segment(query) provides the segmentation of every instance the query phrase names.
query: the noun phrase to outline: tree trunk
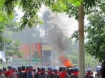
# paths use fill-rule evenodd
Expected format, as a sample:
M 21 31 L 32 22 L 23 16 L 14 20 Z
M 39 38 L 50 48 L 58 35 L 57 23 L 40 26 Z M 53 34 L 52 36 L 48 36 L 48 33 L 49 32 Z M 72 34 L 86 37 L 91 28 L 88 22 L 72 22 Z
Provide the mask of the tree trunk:
M 79 24 L 79 78 L 84 78 L 85 73 L 83 72 L 85 72 L 84 61 L 84 10 L 83 3 L 81 3 L 81 5 L 79 7 L 79 20 L 78 18 Z

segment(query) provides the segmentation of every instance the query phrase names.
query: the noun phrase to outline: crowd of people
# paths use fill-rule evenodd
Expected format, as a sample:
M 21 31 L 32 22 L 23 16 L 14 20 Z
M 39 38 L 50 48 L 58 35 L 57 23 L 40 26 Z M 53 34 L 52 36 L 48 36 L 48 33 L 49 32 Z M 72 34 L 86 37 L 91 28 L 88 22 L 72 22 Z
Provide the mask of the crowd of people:
M 79 72 L 79 71 L 78 67 L 66 68 L 68 67 L 59 67 L 59 69 L 54 68 L 50 67 L 47 68 L 43 67 L 35 69 L 34 70 L 33 66 L 29 65 L 30 66 L 24 66 L 18 67 L 16 68 L 12 66 L 7 66 L 9 67 L 0 69 L 0 78 L 78 78 Z M 85 78 L 97 78 L 101 78 L 101 73 L 100 72 L 101 68 L 99 67 L 96 68 L 97 74 L 96 72 L 95 77 L 93 75 L 93 71 L 92 73 L 91 69 L 86 70 L 84 77 Z

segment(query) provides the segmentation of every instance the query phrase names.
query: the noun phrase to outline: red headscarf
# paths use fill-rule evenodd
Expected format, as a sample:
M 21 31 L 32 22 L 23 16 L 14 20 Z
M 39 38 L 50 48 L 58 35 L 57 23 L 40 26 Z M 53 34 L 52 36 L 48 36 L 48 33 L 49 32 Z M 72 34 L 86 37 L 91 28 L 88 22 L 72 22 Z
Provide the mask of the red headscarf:
M 60 76 L 60 78 L 65 78 L 66 76 L 66 71 L 64 71 L 59 74 Z
M 50 71 L 48 71 L 48 74 L 50 75 L 54 74 Z
M 79 72 L 77 71 L 75 71 L 74 74 L 76 76 L 78 76 Z
M 0 76 L 2 74 L 1 70 L 0 72 Z

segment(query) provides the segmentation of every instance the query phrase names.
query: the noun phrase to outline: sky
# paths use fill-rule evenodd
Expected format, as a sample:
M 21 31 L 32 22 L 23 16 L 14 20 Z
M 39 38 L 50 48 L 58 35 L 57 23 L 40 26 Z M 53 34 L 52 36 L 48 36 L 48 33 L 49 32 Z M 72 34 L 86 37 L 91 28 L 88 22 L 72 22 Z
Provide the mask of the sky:
M 64 14 L 60 13 L 62 14 L 57 15 L 59 16 L 60 19 L 61 17 L 61 20 L 64 24 L 66 26 L 60 27 L 64 30 L 62 31 L 66 33 L 66 36 L 70 37 L 72 33 L 76 30 L 78 30 L 78 22 L 73 18 L 68 17 L 68 15 Z M 39 14 L 39 15 L 41 18 L 43 14 L 48 8 L 43 5 L 38 14 Z
M 72 17 L 71 19 L 67 14 L 62 13 L 60 14 L 59 15 L 59 16 L 64 24 L 66 26 L 61 27 L 63 28 L 65 33 L 66 33 L 66 36 L 70 37 L 72 35 L 74 31 L 78 30 L 78 24 L 77 20 L 74 20 L 76 19 Z M 45 7 L 43 4 L 42 7 L 39 12 L 40 13 L 38 13 L 41 18 L 43 14 L 48 8 L 49 7 Z M 87 25 L 88 23 L 87 16 L 85 16 L 84 23 L 84 25 Z
M 63 14 L 59 14 L 59 16 L 64 24 L 65 26 L 62 27 L 64 33 L 65 31 L 66 35 L 66 36 L 70 37 L 73 33 L 74 31 L 78 30 L 78 22 L 74 19 L 76 18 L 71 18 L 67 16 L 69 15 Z M 43 5 L 41 9 L 39 10 L 38 14 L 40 18 L 44 15 L 43 14 L 48 8 Z M 19 14 L 18 17 L 19 17 L 17 21 L 20 21 L 20 19 L 23 15 L 24 13 L 16 7 L 17 8 L 15 8 L 17 13 Z M 85 26 L 88 22 L 85 18 Z

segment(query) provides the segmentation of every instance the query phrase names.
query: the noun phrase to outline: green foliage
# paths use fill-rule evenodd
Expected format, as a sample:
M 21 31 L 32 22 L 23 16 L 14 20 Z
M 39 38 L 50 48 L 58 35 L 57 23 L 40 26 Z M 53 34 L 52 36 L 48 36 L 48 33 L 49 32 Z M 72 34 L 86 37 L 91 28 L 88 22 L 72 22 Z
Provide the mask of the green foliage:
M 67 56 L 75 66 L 78 66 L 78 46 L 79 48 L 77 41 L 73 43 L 69 49 L 68 55 Z M 85 68 L 89 67 L 87 68 L 91 67 L 94 67 L 98 65 L 99 61 L 88 53 L 85 53 L 85 65 L 86 67 Z
M 79 41 L 78 31 L 74 31 L 74 32 L 71 36 L 71 38 L 75 38 L 77 42 L 78 39 Z
M 56 3 L 53 4 L 49 7 L 55 12 L 59 12 L 68 14 L 70 17 L 73 16 L 75 16 L 76 20 L 78 16 L 78 6 L 81 4 L 82 0 L 57 0 Z
M 97 66 L 99 62 L 98 61 L 98 60 L 93 57 L 89 54 L 86 53 L 85 56 L 85 66 L 89 65 L 88 66 L 88 68 L 91 67 Z M 74 65 L 78 66 L 78 53 L 76 52 L 72 52 L 74 53 L 68 54 L 69 59 L 71 60 Z
M 5 0 L 0 0 L 0 9 L 4 4 Z
M 6 34 L 6 36 L 8 32 L 7 31 L 7 29 L 13 30 L 16 26 L 16 24 L 13 20 L 11 23 L 10 17 L 9 19 L 6 14 L 3 13 L 5 12 L 0 11 L 1 18 L 0 16 L 1 20 L 0 18 L 0 50 L 3 51 L 5 49 L 6 54 L 5 52 L 6 56 L 6 60 L 8 61 L 11 56 L 16 55 L 19 57 L 22 57 L 22 55 L 20 51 L 18 50 L 19 48 L 20 42 L 18 41 L 14 41 L 8 38 L 4 38 L 4 34 L 5 36 L 4 32 L 7 32 Z
M 90 13 L 88 17 L 89 22 L 87 26 L 86 24 L 85 31 L 87 33 L 86 38 L 85 49 L 87 53 L 88 51 L 88 53 L 96 58 L 98 58 L 100 62 L 104 62 L 105 61 L 104 57 L 105 59 L 104 52 L 105 48 L 104 44 L 105 40 L 104 41 L 105 35 L 105 10 L 104 9 L 105 5 L 102 3 L 100 3 L 98 8 L 96 8 L 93 10 L 94 11 Z M 79 38 L 78 35 L 78 31 L 75 31 L 77 32 L 73 34 L 73 38 L 74 37 L 78 39 Z
M 72 10 L 70 9 L 74 10 L 73 13 L 74 15 L 78 16 L 78 8 L 76 11 L 70 7 L 69 6 L 72 2 L 73 6 L 75 5 L 79 6 L 81 4 L 81 0 L 77 0 L 79 1 L 75 0 L 5 0 L 5 4 L 4 2 L 5 6 L 4 4 L 3 9 L 4 7 L 3 11 L 7 12 L 12 18 L 12 14 L 15 6 L 17 5 L 21 8 L 24 13 L 24 14 L 21 21 L 21 29 L 25 27 L 27 25 L 30 27 L 35 26 L 41 22 L 37 14 L 38 11 L 42 4 L 44 4 L 50 7 L 53 11 L 60 12 L 67 12 L 68 14 L 72 12 L 73 11 L 69 11 L 68 9 Z M 90 7 L 94 6 L 95 4 L 96 6 L 96 2 L 100 1 L 98 0 L 82 0 L 83 1 L 86 8 L 87 9 Z M 0 4 L 1 6 L 3 3 Z
M 13 31 L 17 31 L 16 27 L 17 28 L 16 22 L 14 21 L 9 20 L 9 21 L 5 26 L 7 27 L 5 28 L 3 33 L 5 33 L 3 34 L 7 36 L 3 39 L 5 53 L 6 55 L 6 60 L 7 62 L 11 59 L 9 58 L 15 55 L 19 57 L 19 58 L 23 58 L 21 57 L 23 56 L 21 51 L 19 51 L 19 48 L 21 47 L 19 47 L 21 43 L 20 42 L 19 40 L 13 40 L 10 38 L 10 34 L 8 33 L 12 33 L 13 35 Z M 8 39 L 8 37 L 9 37 L 9 38 Z
M 20 25 L 21 23 L 21 28 L 20 29 L 24 28 L 27 24 L 30 28 L 31 27 L 34 26 L 32 25 L 37 26 L 35 25 L 42 22 L 40 21 L 38 16 L 37 13 L 39 8 L 39 4 L 37 3 L 35 2 L 39 1 L 38 2 L 40 1 L 38 0 L 34 2 L 33 0 L 27 0 L 29 1 L 23 0 L 5 0 L 3 8 L 3 11 L 9 15 L 9 18 L 13 18 L 13 15 L 15 7 L 17 6 L 21 7 L 24 13 L 24 15 L 23 16 Z M 36 5 L 38 4 L 38 6 Z
M 78 66 L 78 55 L 77 51 L 73 51 L 72 53 L 68 54 L 68 58 L 72 61 L 73 64 Z
M 105 40 L 104 41 L 105 35 L 105 10 L 104 9 L 105 5 L 102 3 L 100 3 L 97 9 L 96 7 L 92 13 L 91 11 L 91 15 L 90 13 L 88 17 L 89 23 L 87 26 L 86 24 L 85 31 L 87 33 L 86 38 L 85 48 L 86 52 L 87 52 L 96 58 L 100 59 L 99 60 L 99 61 L 104 62 L 105 61 L 104 57 L 105 59 L 104 52 L 105 48 L 104 44 Z M 78 31 L 75 32 L 75 34 L 74 32 L 72 37 L 74 37 L 78 39 Z
M 94 9 L 95 11 L 97 7 L 101 4 L 102 7 L 102 2 L 104 6 L 105 1 L 103 0 L 83 0 L 84 7 L 84 11 L 85 15 L 87 15 L 94 12 Z M 66 10 L 66 14 L 70 15 L 68 16 L 71 17 L 75 17 L 76 20 L 78 20 L 78 6 L 76 6 L 72 4 L 70 4 L 66 5 L 67 9 Z
M 10 39 L 7 39 L 6 37 L 5 42 L 5 47 L 4 45 L 5 49 L 6 59 L 6 61 L 10 60 L 10 56 L 11 57 L 14 55 L 16 55 L 21 58 L 22 56 L 22 54 L 19 50 L 20 41 L 14 41 Z
M 89 67 L 96 67 L 99 63 L 98 59 L 95 58 L 88 53 L 85 53 L 85 65 Z
M 3 11 L 7 13 L 8 15 L 9 13 L 9 17 L 13 17 L 14 8 L 17 6 L 22 9 L 22 10 L 24 13 L 23 17 L 22 18 L 20 23 L 21 25 L 20 29 L 22 29 L 27 25 L 30 27 L 35 26 L 40 23 L 41 25 L 42 22 L 39 18 L 37 12 L 38 12 L 42 5 L 43 4 L 44 4 L 49 7 L 54 11 L 59 12 L 65 12 L 68 8 L 66 7 L 68 7 L 70 3 L 74 3 L 76 5 L 80 5 L 80 4 L 82 0 L 77 0 L 79 1 L 75 0 L 5 0 L 5 2 L 2 2 L 1 5 L 3 5 Z
M 42 5 L 43 4 L 44 4 L 52 9 L 53 11 L 58 12 L 65 12 L 71 16 L 74 14 L 74 16 L 75 14 L 77 19 L 78 17 L 77 18 L 78 14 L 78 9 L 77 7 L 82 3 L 80 2 L 84 2 L 84 4 L 86 8 L 91 7 L 97 4 L 95 3 L 99 1 L 100 0 L 2 0 L 4 1 L 0 4 L 2 5 L 4 9 L 2 10 L 5 11 L 8 15 L 9 13 L 10 18 L 13 17 L 14 7 L 18 6 L 24 13 L 24 15 L 22 17 L 20 24 L 21 25 L 20 29 L 26 28 L 25 27 L 27 24 L 29 27 L 36 26 L 38 24 L 42 23 L 42 22 L 39 18 L 37 13 L 41 7 Z M 72 10 L 72 14 L 71 12 L 70 10 Z
M 1 10 L 0 12 L 0 22 L 2 22 L 6 19 L 5 15 Z
M 0 10 L 0 49 L 2 52 L 4 45 L 4 41 L 3 43 L 4 39 L 3 34 L 6 27 L 7 21 L 7 17 L 6 16 L 8 15 L 4 14 L 5 13 Z
M 12 14 L 13 11 L 15 6 L 17 6 L 15 4 L 17 0 L 5 0 L 4 7 L 5 7 L 5 11 L 9 14 Z
M 89 9 L 92 8 L 98 4 L 98 2 L 103 1 L 101 0 L 83 0 L 84 4 L 84 7 L 88 9 L 89 7 Z
M 104 32 L 105 26 L 105 16 L 99 13 L 97 13 L 95 14 L 93 16 L 93 14 L 89 16 L 89 21 L 90 21 L 87 27 L 86 28 L 86 32 L 88 32 L 87 36 L 88 42 L 87 41 L 85 48 L 86 46 L 86 51 L 90 53 L 91 55 L 97 57 L 95 58 L 99 58 L 99 61 L 104 62 L 105 61 L 104 57 L 105 58 L 104 52 L 105 50 L 104 41 L 105 43 L 104 37 L 105 39 L 105 30 Z M 100 20 L 97 20 L 98 19 Z

